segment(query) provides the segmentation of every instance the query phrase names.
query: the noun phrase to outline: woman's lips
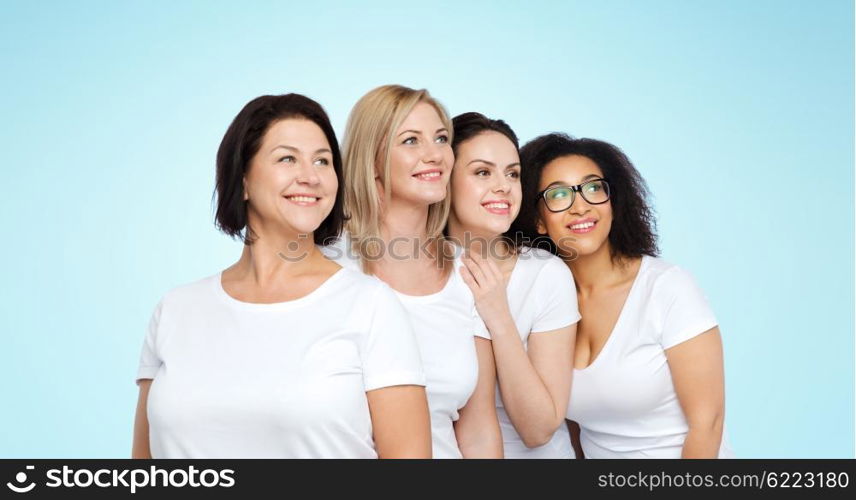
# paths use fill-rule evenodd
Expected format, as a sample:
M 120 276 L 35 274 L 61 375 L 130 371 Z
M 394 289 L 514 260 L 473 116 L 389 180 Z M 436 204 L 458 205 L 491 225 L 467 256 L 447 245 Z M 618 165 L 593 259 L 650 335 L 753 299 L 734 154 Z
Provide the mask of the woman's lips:
M 299 206 L 312 206 L 317 205 L 321 198 L 315 196 L 307 195 L 289 195 L 283 197 L 290 202 Z
M 506 202 L 489 202 L 481 205 L 490 213 L 497 215 L 506 215 L 510 214 L 510 204 Z
M 417 180 L 429 182 L 434 182 L 438 181 L 442 179 L 442 170 L 431 170 L 427 171 L 423 171 L 411 176 L 417 179 Z
M 598 221 L 591 219 L 586 219 L 567 225 L 568 229 L 575 234 L 583 234 L 592 232 Z

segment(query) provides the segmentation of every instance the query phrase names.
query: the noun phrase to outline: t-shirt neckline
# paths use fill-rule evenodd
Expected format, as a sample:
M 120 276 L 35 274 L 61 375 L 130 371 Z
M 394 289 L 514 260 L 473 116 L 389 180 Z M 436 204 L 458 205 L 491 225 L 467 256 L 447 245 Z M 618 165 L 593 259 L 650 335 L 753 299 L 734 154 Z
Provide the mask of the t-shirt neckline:
M 604 345 L 593 361 L 587 366 L 581 369 L 574 367 L 574 373 L 590 371 L 599 361 L 603 357 L 610 345 L 614 343 L 613 339 L 620 330 L 625 316 L 625 312 L 634 296 L 644 270 L 646 270 L 649 260 L 651 257 L 647 255 L 643 255 L 639 268 L 626 298 L 619 313 L 619 315 Z
M 242 301 L 233 297 L 226 292 L 222 284 L 222 278 L 223 270 L 212 277 L 212 282 L 215 293 L 224 301 L 232 306 L 247 310 L 264 311 L 280 311 L 302 306 L 323 297 L 328 294 L 329 290 L 340 280 L 345 273 L 345 268 L 342 267 L 325 280 L 316 288 L 300 298 L 282 302 L 270 303 L 255 303 Z
M 393 290 L 402 302 L 408 302 L 412 303 L 417 302 L 431 302 L 443 297 L 446 291 L 451 287 L 453 279 L 455 279 L 454 273 L 458 272 L 455 263 L 453 262 L 451 271 L 443 286 L 439 291 L 425 295 L 409 295 L 394 289 Z

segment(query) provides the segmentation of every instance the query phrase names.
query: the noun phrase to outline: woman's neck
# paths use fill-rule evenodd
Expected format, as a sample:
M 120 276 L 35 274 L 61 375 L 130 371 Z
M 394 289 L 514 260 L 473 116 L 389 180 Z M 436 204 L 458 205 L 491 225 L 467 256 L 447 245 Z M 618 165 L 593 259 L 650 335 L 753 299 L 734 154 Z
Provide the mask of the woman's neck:
M 629 275 L 635 271 L 634 266 L 630 266 L 628 259 L 612 259 L 610 247 L 608 241 L 591 254 L 578 256 L 572 260 L 564 259 L 566 263 L 572 271 L 578 292 L 586 297 L 595 291 L 614 286 L 627 280 Z
M 444 275 L 447 267 L 443 254 L 442 237 L 429 237 L 427 229 L 429 207 L 425 205 L 416 205 L 393 200 L 388 209 L 384 211 L 380 229 L 384 247 L 383 257 L 373 265 L 368 266 L 369 272 L 382 278 L 391 276 L 386 273 L 392 269 L 399 269 L 392 274 L 399 276 L 403 269 L 410 269 L 410 273 L 417 269 L 440 268 Z M 393 282 L 387 279 L 388 284 Z
M 280 231 L 271 231 L 259 230 L 254 232 L 254 239 L 251 245 L 245 244 L 239 261 L 230 268 L 235 277 L 242 280 L 248 280 L 263 288 L 273 283 L 281 282 L 283 278 L 293 277 L 307 273 L 313 268 L 313 263 L 320 257 L 320 253 L 314 243 L 314 237 L 312 233 L 307 234 L 287 233 Z
M 427 239 L 428 206 L 405 203 L 393 199 L 390 204 L 385 210 L 381 224 L 381 236 L 387 244 L 392 240 L 402 238 L 408 240 L 419 239 L 423 240 Z
M 453 242 L 459 245 L 469 252 L 477 253 L 498 263 L 506 261 L 514 254 L 502 234 L 493 234 L 463 225 L 456 217 L 450 216 L 447 228 L 449 237 Z

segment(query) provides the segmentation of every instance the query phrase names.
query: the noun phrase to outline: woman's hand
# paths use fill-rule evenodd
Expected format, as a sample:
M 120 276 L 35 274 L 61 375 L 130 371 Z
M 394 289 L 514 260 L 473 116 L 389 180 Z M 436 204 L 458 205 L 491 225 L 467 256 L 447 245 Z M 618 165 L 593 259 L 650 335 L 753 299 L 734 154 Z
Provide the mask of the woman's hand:
M 473 293 L 477 310 L 481 318 L 489 328 L 494 323 L 510 315 L 507 296 L 507 280 L 496 264 L 491 260 L 474 253 L 467 252 L 461 257 L 465 267 L 459 268 L 460 274 Z

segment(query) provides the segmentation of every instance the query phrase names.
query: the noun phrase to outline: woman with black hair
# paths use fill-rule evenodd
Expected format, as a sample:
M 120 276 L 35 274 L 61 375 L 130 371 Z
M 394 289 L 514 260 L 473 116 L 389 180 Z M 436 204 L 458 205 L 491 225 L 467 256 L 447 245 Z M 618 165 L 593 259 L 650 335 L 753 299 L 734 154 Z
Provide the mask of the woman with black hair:
M 722 344 L 717 322 L 701 290 L 688 272 L 657 257 L 654 215 L 646 200 L 647 186 L 628 158 L 616 147 L 605 142 L 554 133 L 536 138 L 521 148 L 523 209 L 513 229 L 531 238 L 547 235 L 546 246 L 565 261 L 573 272 L 582 319 L 578 325 L 574 357 L 573 385 L 567 412 L 578 454 L 587 458 L 724 458 L 733 456 L 724 436 L 724 378 Z
M 572 376 L 571 358 L 579 315 L 573 278 L 570 271 L 561 259 L 540 248 L 522 249 L 505 235 L 521 208 L 520 162 L 517 136 L 504 121 L 491 119 L 473 111 L 453 118 L 455 162 L 451 178 L 452 204 L 447 230 L 448 238 L 466 251 L 459 271 L 474 295 L 479 314 L 489 331 L 495 359 L 498 387 L 496 396 L 497 414 L 502 433 L 505 458 L 573 458 L 574 454 L 564 422 Z
M 317 247 L 339 236 L 343 222 L 342 160 L 334 132 L 325 111 L 314 100 L 295 94 L 255 98 L 243 108 L 224 135 L 217 157 L 216 191 L 217 199 L 216 225 L 225 233 L 245 241 L 241 258 L 226 270 L 168 292 L 155 308 L 143 346 L 136 380 L 140 388 L 134 431 L 133 458 L 431 458 L 430 427 L 422 363 L 408 316 L 389 286 L 328 260 Z

